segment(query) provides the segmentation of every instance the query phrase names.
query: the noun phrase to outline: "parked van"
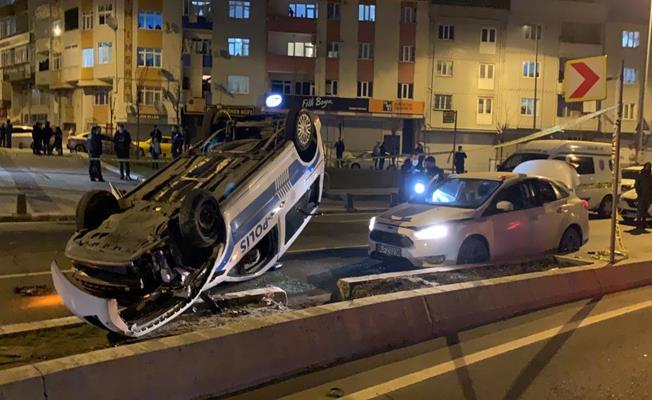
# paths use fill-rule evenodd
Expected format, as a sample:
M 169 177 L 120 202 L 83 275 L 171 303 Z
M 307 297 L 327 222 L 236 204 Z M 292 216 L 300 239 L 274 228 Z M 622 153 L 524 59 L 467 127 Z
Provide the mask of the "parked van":
M 566 161 L 574 166 L 580 176 L 580 184 L 575 191 L 581 199 L 588 201 L 590 210 L 595 211 L 602 217 L 610 217 L 612 208 L 612 176 L 613 166 L 611 160 L 611 144 L 582 141 L 550 140 L 537 140 L 525 144 L 498 166 L 498 171 L 510 172 L 518 165 L 526 161 L 544 159 L 554 159 Z

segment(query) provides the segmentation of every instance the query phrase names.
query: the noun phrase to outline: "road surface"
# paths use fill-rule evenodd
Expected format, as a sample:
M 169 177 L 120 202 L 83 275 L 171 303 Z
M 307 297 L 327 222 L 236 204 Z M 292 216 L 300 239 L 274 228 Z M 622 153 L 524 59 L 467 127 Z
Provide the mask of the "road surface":
M 402 400 L 425 399 L 593 399 L 650 399 L 652 393 L 652 286 L 560 306 L 441 338 L 312 373 L 235 396 L 230 400 L 282 399 L 286 400 L 353 399 L 385 399 Z

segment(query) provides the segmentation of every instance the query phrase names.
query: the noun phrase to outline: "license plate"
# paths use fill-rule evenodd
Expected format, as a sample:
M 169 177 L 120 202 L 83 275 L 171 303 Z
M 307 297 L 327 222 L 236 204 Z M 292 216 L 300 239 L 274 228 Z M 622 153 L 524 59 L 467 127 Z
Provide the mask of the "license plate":
M 401 257 L 401 249 L 396 247 L 379 244 L 377 244 L 376 247 L 377 252 L 382 254 L 385 255 L 395 257 Z

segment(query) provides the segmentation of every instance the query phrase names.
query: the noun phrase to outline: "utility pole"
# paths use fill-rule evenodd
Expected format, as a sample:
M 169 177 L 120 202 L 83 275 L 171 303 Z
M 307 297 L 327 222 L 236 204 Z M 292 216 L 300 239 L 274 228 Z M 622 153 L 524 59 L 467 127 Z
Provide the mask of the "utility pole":
M 538 57 L 539 59 L 539 49 L 540 29 L 540 25 L 532 25 L 532 28 L 535 39 L 535 54 L 534 77 L 534 93 L 533 116 L 533 130 L 536 130 L 537 112 L 538 83 L 539 70 L 540 72 Z
M 624 59 L 621 63 L 618 82 L 617 99 L 617 112 L 613 140 L 613 146 L 615 150 L 613 155 L 614 159 L 613 184 L 612 197 L 611 223 L 610 238 L 610 263 L 612 266 L 615 262 L 616 233 L 617 225 L 617 208 L 619 191 L 620 165 L 620 140 L 623 111 L 623 90 L 624 68 Z
M 644 134 L 644 115 L 645 95 L 648 78 L 652 45 L 651 36 L 652 38 L 652 0 L 650 1 L 650 12 L 648 24 L 648 34 L 646 40 L 647 44 L 644 68 L 645 68 L 642 78 L 640 86 L 639 94 L 637 126 L 637 162 L 642 163 L 644 160 L 643 138 Z

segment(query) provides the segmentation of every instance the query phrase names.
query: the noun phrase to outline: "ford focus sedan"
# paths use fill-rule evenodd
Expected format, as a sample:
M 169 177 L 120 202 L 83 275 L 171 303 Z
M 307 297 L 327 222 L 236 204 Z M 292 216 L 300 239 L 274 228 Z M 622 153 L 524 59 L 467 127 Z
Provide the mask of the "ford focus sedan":
M 370 221 L 369 254 L 376 259 L 408 262 L 416 267 L 444 264 L 476 264 L 555 252 L 574 252 L 589 240 L 588 204 L 576 196 L 573 189 L 578 181 L 577 173 L 563 161 L 543 160 L 524 163 L 513 173 L 487 173 L 452 175 L 441 181 L 430 184 L 424 191 L 421 186 L 418 191 L 422 193 Z M 554 179 L 541 176 L 543 172 Z

